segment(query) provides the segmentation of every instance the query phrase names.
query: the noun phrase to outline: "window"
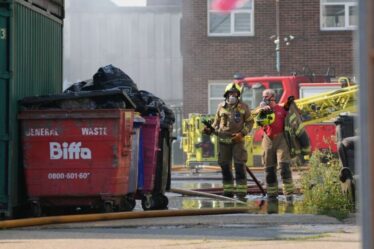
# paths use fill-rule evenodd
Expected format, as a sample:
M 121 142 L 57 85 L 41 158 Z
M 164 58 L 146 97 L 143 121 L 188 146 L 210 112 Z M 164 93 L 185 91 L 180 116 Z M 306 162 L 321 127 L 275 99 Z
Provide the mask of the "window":
M 260 82 L 249 85 L 248 83 L 248 85 L 246 84 L 243 86 L 241 100 L 245 103 L 252 109 L 254 109 L 259 106 L 261 101 L 262 101 L 263 97 L 262 98 L 262 93 L 265 88 Z
M 234 9 L 227 13 L 218 12 L 211 9 L 211 4 L 213 0 L 208 0 L 208 36 L 254 36 L 254 27 L 253 4 L 253 0 L 249 0 L 244 2 L 243 6 L 238 7 Z
M 276 99 L 276 101 L 278 104 L 283 94 L 283 86 L 282 82 L 269 82 L 269 88 L 274 90 L 276 95 L 275 97 Z
M 321 30 L 351 30 L 357 28 L 357 0 L 321 0 L 321 9 L 320 14 L 321 26 Z
M 218 81 L 220 82 L 215 81 L 214 83 L 210 83 L 209 85 L 209 89 L 208 93 L 209 95 L 208 110 L 209 114 L 215 114 L 217 110 L 218 104 L 224 101 L 224 97 L 223 96 L 226 85 L 231 81 L 228 80 L 226 81 Z

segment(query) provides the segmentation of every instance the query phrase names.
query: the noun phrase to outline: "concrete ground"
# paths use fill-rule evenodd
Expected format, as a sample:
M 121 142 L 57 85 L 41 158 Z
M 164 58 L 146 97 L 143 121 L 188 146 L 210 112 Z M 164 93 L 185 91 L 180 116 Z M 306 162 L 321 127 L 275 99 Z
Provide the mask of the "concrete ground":
M 342 222 L 330 217 L 317 215 L 273 214 L 231 214 L 227 215 L 213 215 L 159 218 L 151 218 L 128 220 L 120 220 L 52 225 L 5 230 L 0 232 L 0 249 L 67 248 L 82 249 L 151 248 L 255 248 L 305 249 L 328 248 L 351 249 L 360 248 L 360 239 L 359 228 L 355 223 L 355 217 Z

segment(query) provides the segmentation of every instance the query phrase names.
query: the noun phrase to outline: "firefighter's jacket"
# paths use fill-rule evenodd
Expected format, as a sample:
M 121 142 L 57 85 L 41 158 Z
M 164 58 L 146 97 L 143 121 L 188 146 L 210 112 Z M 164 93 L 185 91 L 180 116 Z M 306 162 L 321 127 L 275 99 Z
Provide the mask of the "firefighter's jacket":
M 225 102 L 220 103 L 218 106 L 214 121 L 212 126 L 216 132 L 214 132 L 218 137 L 219 142 L 224 143 L 228 143 L 226 144 L 232 143 L 231 138 L 233 134 L 241 132 L 243 136 L 248 134 L 251 130 L 253 126 L 254 122 L 249 108 L 244 102 L 239 101 L 236 105 L 231 106 Z
M 309 156 L 311 152 L 310 141 L 308 135 L 305 130 L 302 121 L 298 108 L 295 103 L 292 103 L 289 108 L 288 114 L 285 120 L 285 136 L 288 146 L 289 144 L 291 158 L 299 156 Z

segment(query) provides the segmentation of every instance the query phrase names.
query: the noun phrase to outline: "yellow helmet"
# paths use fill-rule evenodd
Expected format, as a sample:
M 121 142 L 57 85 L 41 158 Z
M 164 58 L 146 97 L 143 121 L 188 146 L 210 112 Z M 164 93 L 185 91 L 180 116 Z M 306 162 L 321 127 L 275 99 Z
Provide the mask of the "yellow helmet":
M 233 83 L 230 83 L 226 86 L 225 91 L 223 96 L 226 98 L 228 94 L 228 93 L 236 91 L 238 93 L 238 97 L 240 96 L 242 88 L 241 87 L 238 83 L 237 83 L 231 82 Z
M 255 121 L 258 126 L 264 126 L 272 124 L 275 120 L 275 113 L 271 110 L 267 111 L 260 111 L 255 118 Z

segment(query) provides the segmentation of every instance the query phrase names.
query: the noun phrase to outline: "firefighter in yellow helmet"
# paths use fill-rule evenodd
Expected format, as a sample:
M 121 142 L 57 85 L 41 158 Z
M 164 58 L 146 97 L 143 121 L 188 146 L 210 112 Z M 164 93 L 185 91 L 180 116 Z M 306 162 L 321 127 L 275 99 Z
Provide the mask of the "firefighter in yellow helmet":
M 288 201 L 292 201 L 294 188 L 291 169 L 290 168 L 290 162 L 291 158 L 289 148 L 285 136 L 285 120 L 288 113 L 285 107 L 277 104 L 275 98 L 275 91 L 271 89 L 267 89 L 262 92 L 263 100 L 258 111 L 263 113 L 263 118 L 259 117 L 260 114 L 255 118 L 256 122 L 262 127 L 264 133 L 262 142 L 263 156 L 263 163 L 265 168 L 267 191 L 268 200 L 273 200 L 277 199 L 278 193 L 277 168 L 279 167 L 283 185 L 283 193 L 285 194 Z
M 218 106 L 213 123 L 211 127 L 206 127 L 204 131 L 208 134 L 215 133 L 218 137 L 218 147 L 219 151 L 218 158 L 218 162 L 222 170 L 223 181 L 224 196 L 233 197 L 235 193 L 238 199 L 244 199 L 247 193 L 246 163 L 247 159 L 247 153 L 244 147 L 244 141 L 243 137 L 250 132 L 254 124 L 249 107 L 239 99 L 241 91 L 241 87 L 236 83 L 229 83 L 226 88 L 224 94 L 225 101 L 221 102 Z M 234 183 L 232 169 L 232 160 L 234 164 L 236 178 L 236 186 Z

